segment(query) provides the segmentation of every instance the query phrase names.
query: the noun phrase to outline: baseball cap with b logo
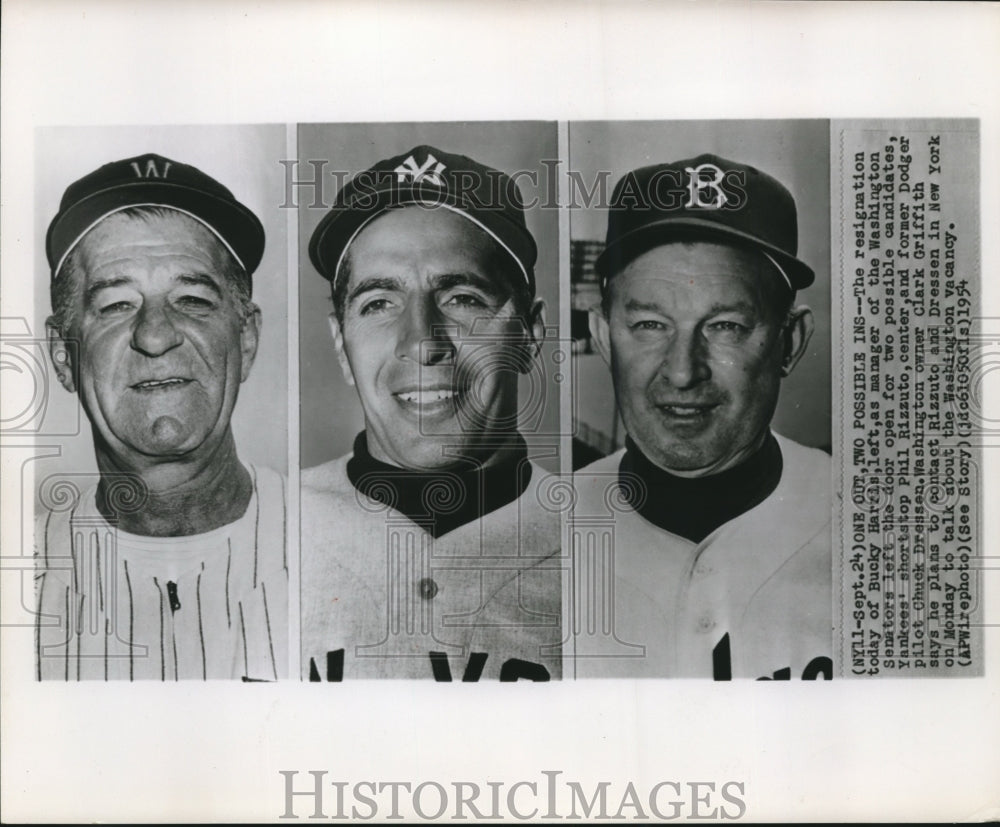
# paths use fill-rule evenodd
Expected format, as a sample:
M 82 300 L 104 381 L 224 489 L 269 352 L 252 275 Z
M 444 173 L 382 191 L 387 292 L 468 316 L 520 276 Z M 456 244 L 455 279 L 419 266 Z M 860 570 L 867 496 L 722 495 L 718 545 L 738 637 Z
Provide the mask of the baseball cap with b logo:
M 536 244 L 526 225 L 524 203 L 516 182 L 508 175 L 465 156 L 450 153 L 422 144 L 403 154 L 379 162 L 369 169 L 354 176 L 339 192 L 332 210 L 324 216 L 311 237 L 309 251 L 311 261 L 322 276 L 335 285 L 348 247 L 367 224 L 388 210 L 408 205 L 448 209 L 460 214 L 491 236 L 514 259 L 532 295 L 535 289 L 533 269 L 537 254 Z
M 110 215 L 132 207 L 145 206 L 166 207 L 186 214 L 203 225 L 213 233 L 250 275 L 260 263 L 265 245 L 265 233 L 260 221 L 252 211 L 238 201 L 227 188 L 197 168 L 150 152 L 104 165 L 70 185 L 62 197 L 59 211 L 50 224 L 46 238 L 46 252 L 53 279 L 57 277 L 67 257 L 88 232 Z
M 610 209 L 605 249 L 596 261 L 596 269 L 605 282 L 634 258 L 654 246 L 672 241 L 695 240 L 717 240 L 756 248 L 767 257 L 794 291 L 809 286 L 815 279 L 814 271 L 797 257 L 797 214 L 794 198 L 785 186 L 769 175 L 753 167 L 709 154 L 704 154 L 692 159 L 644 167 L 628 173 L 615 185 Z

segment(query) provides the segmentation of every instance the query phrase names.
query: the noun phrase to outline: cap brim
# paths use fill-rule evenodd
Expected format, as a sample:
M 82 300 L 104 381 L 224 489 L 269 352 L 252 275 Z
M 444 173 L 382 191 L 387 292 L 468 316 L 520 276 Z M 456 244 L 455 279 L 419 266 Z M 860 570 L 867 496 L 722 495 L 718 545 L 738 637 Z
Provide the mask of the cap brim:
M 505 218 L 499 210 L 493 216 L 510 230 L 502 239 L 495 230 L 482 222 L 466 202 L 445 191 L 436 190 L 430 191 L 409 185 L 399 185 L 389 188 L 363 192 L 367 206 L 360 208 L 338 205 L 323 217 L 310 239 L 309 254 L 313 266 L 326 279 L 333 282 L 346 249 L 363 228 L 371 221 L 389 210 L 410 205 L 421 205 L 429 208 L 440 207 L 449 208 L 462 214 L 489 235 L 516 260 L 530 288 L 534 290 L 532 274 L 538 250 L 529 231 Z
M 595 262 L 595 268 L 602 279 L 607 279 L 635 257 L 659 244 L 674 240 L 721 239 L 760 249 L 775 259 L 785 271 L 794 290 L 805 289 L 815 281 L 815 274 L 811 267 L 785 251 L 754 236 L 710 220 L 691 218 L 665 219 L 645 225 L 621 236 L 601 253 Z
M 265 237 L 263 226 L 255 214 L 237 202 L 225 200 L 205 191 L 167 182 L 145 180 L 137 183 L 120 183 L 91 194 L 55 217 L 48 230 L 46 241 L 47 256 L 53 274 L 57 273 L 68 254 L 96 224 L 109 215 L 134 206 L 149 205 L 175 208 L 200 220 L 216 234 L 249 274 L 255 271 L 263 256 Z

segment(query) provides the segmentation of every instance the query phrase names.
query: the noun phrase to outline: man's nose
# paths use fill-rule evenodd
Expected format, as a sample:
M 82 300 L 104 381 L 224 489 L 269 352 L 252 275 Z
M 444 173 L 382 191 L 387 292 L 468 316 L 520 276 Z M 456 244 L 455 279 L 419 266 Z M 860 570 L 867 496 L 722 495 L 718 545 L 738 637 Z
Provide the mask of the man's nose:
M 162 355 L 182 343 L 183 335 L 177 326 L 168 307 L 162 302 L 144 302 L 137 314 L 132 335 L 132 347 L 147 356 L 154 357 Z
M 400 317 L 395 351 L 397 358 L 425 365 L 437 364 L 451 360 L 454 356 L 454 346 L 445 319 L 431 298 L 415 297 L 410 300 Z
M 711 374 L 706 349 L 706 344 L 697 331 L 677 331 L 668 344 L 659 372 L 674 387 L 680 389 L 690 388 L 710 378 Z

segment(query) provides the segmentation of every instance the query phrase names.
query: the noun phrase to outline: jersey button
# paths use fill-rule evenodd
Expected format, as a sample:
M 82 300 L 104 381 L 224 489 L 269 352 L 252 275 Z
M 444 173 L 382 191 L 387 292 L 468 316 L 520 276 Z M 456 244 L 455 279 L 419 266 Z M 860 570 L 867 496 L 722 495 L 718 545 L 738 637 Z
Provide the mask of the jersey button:
M 711 616 L 705 615 L 698 619 L 697 624 L 697 631 L 701 633 L 706 633 L 712 631 L 717 625 L 716 621 Z
M 426 600 L 433 599 L 439 591 L 439 587 L 433 579 L 429 578 L 423 578 L 418 583 L 418 590 L 420 597 Z

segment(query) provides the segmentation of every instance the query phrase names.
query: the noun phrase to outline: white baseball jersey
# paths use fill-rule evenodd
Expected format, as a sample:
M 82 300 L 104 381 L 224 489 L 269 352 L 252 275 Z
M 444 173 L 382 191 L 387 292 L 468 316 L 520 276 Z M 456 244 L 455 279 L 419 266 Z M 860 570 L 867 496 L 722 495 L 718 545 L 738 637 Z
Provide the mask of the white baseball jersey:
M 139 536 L 122 531 L 107 523 L 96 507 L 94 483 L 64 510 L 41 513 L 36 521 L 35 550 L 38 569 L 37 674 L 40 679 L 156 680 L 211 679 L 273 680 L 287 676 L 288 628 L 285 480 L 271 469 L 250 467 L 254 489 L 246 513 L 236 522 L 202 534 L 173 537 Z
M 632 509 L 617 487 L 623 449 L 578 471 L 574 477 L 578 499 L 571 519 L 574 569 L 573 650 L 576 677 L 634 677 L 795 678 L 832 678 L 831 461 L 826 454 L 776 435 L 784 466 L 777 487 L 764 501 L 715 529 L 699 543 L 659 528 Z
M 561 625 L 560 516 L 556 508 L 547 508 L 547 486 L 556 479 L 534 463 L 527 489 L 512 502 L 436 537 L 396 510 L 357 491 L 346 474 L 349 455 L 304 472 L 302 495 L 302 667 L 305 680 L 336 681 L 358 678 L 421 678 L 441 680 L 547 680 L 561 677 Z

